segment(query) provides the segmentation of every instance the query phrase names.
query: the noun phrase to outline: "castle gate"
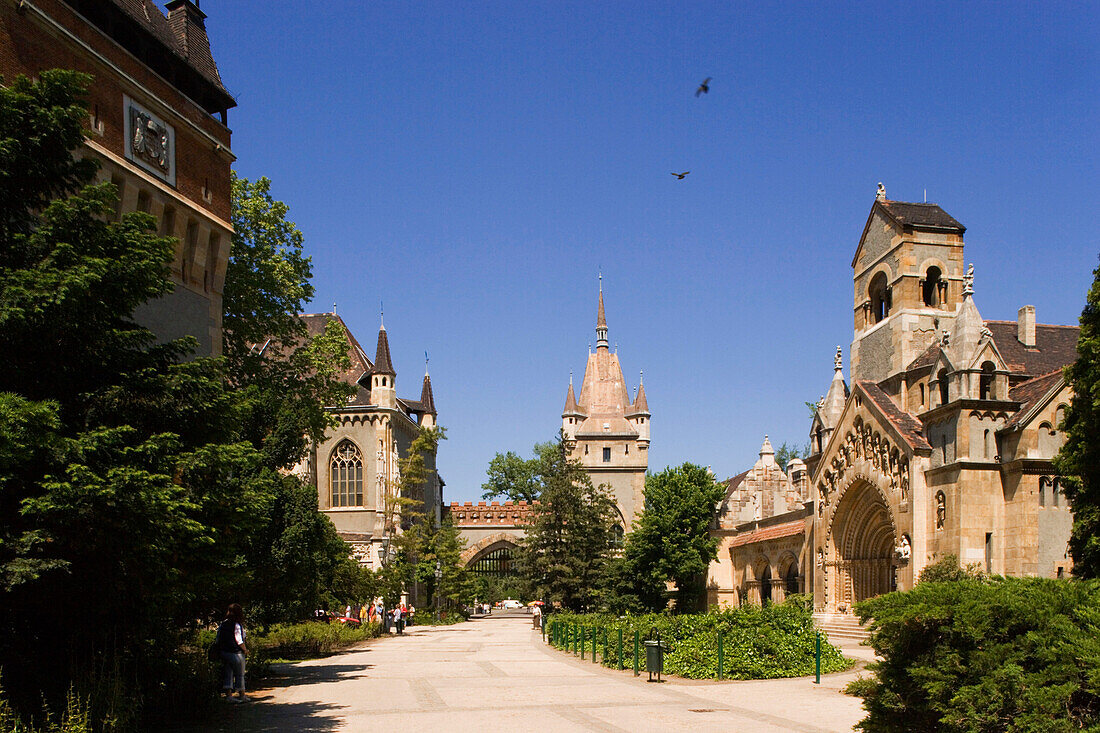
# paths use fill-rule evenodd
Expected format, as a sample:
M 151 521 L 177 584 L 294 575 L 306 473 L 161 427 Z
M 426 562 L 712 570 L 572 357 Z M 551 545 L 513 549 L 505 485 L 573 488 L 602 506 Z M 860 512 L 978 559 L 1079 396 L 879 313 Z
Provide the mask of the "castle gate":
M 855 602 L 882 594 L 896 589 L 894 550 L 896 544 L 894 527 L 889 510 L 881 494 L 875 486 L 863 479 L 850 486 L 844 493 L 833 515 L 828 538 L 828 555 L 826 563 L 826 591 L 829 610 L 848 613 Z

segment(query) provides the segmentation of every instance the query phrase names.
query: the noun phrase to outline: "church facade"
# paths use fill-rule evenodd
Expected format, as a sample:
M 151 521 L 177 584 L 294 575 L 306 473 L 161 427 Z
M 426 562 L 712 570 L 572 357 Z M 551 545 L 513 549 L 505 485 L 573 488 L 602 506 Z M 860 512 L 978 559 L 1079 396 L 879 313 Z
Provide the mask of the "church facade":
M 331 519 L 341 537 L 348 543 L 351 555 L 366 567 L 377 569 L 382 566 L 391 539 L 385 528 L 400 517 L 387 516 L 386 494 L 396 491 L 400 478 L 400 464 L 422 427 L 435 427 L 437 415 L 430 377 L 424 373 L 419 400 L 398 397 L 396 387 L 397 375 L 391 360 L 388 335 L 384 325 L 379 330 L 374 359 L 370 359 L 342 319 L 334 313 L 301 315 L 310 337 L 323 333 L 329 322 L 336 321 L 345 333 L 351 367 L 339 376 L 357 391 L 345 404 L 327 407 L 337 422 L 319 443 L 311 445 L 307 455 L 295 469 L 317 488 L 319 510 Z M 419 497 L 427 514 L 439 522 L 444 484 L 436 471 L 435 454 L 424 456 L 431 476 Z
M 579 398 L 575 394 L 571 377 L 562 416 L 562 433 L 571 458 L 579 461 L 587 471 L 594 485 L 609 485 L 614 495 L 624 531 L 629 531 L 643 507 L 645 478 L 648 465 L 648 452 L 650 441 L 650 412 L 641 378 L 634 400 L 630 398 L 617 353 L 610 351 L 602 288 L 599 294 L 596 332 L 597 336 L 596 351 L 589 353 Z
M 788 544 L 799 544 L 800 588 L 813 593 L 815 610 L 823 614 L 850 614 L 854 602 L 886 592 L 911 588 L 925 566 L 948 555 L 996 574 L 1062 577 L 1072 569 L 1066 551 L 1072 520 L 1051 462 L 1065 439 L 1057 429 L 1072 395 L 1061 369 L 1076 358 L 1077 327 L 1037 324 L 1034 306 L 1021 306 L 1015 321 L 983 320 L 976 305 L 973 265 L 964 270 L 964 226 L 936 204 L 891 201 L 881 186 L 852 260 L 854 291 L 850 384 L 844 379 L 839 347 L 829 391 L 819 402 L 810 430 L 811 455 L 803 463 L 808 481 L 802 505 L 739 525 L 728 522 L 730 572 L 715 564 L 711 585 L 720 588 L 726 571 L 738 601 L 758 601 L 763 594 L 752 586 L 764 576 L 774 587 L 794 588 L 773 561 L 765 568 L 769 545 L 778 538 L 762 529 L 784 525 Z

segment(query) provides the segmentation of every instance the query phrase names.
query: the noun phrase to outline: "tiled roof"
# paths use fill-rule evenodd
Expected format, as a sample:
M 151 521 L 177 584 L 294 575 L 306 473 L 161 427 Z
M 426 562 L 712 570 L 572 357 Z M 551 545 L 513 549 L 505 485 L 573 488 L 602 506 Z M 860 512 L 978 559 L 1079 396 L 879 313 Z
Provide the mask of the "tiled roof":
M 726 492 L 724 500 L 728 500 L 734 491 L 738 488 L 745 478 L 751 471 L 751 469 L 728 479 L 720 483 L 726 486 Z
M 941 353 L 941 344 L 937 341 L 929 346 L 923 353 L 911 362 L 907 369 L 909 371 L 932 366 Z
M 965 227 L 935 203 L 913 203 L 887 200 L 877 202 L 887 213 L 893 219 L 903 226 L 919 228 L 929 228 L 956 231 L 960 233 L 965 232 Z
M 1010 389 L 1009 398 L 1022 403 L 1020 408 L 1006 424 L 1003 429 L 1009 429 L 1018 426 L 1033 405 L 1047 395 L 1062 379 L 1062 372 L 1060 369 L 1029 380 Z
M 999 352 L 1011 371 L 1035 376 L 1047 374 L 1076 360 L 1077 354 L 1076 348 L 1079 331 L 1078 326 L 1069 326 L 1038 324 L 1035 326 L 1036 346 L 1032 348 L 1025 347 L 1018 339 L 1018 323 L 1014 321 L 984 321 L 985 325 L 992 333 Z
M 805 523 L 803 519 L 798 520 L 767 527 L 760 528 L 752 532 L 735 536 L 730 543 L 730 547 L 737 547 L 764 541 L 803 534 L 805 530 Z
M 351 365 L 339 375 L 340 380 L 349 385 L 357 386 L 360 378 L 372 369 L 372 364 L 359 343 L 339 316 L 331 313 L 322 313 L 318 314 L 302 314 L 298 316 L 304 324 L 308 335 L 311 339 L 323 333 L 328 323 L 334 319 L 341 326 L 347 339 L 349 347 L 347 354 Z M 348 404 L 367 404 L 369 393 L 359 386 L 359 394 Z
M 924 437 L 921 423 L 911 415 L 901 410 L 887 394 L 873 382 L 865 380 L 861 380 L 856 383 L 861 389 L 874 403 L 884 416 L 913 449 L 920 450 L 932 450 L 930 446 Z
M 222 103 L 231 107 L 236 105 L 225 88 L 212 55 L 204 23 L 205 16 L 191 0 L 174 0 L 168 3 L 169 13 L 167 17 L 153 0 L 107 0 L 131 21 L 159 42 L 173 55 L 182 61 L 223 94 L 225 98 Z

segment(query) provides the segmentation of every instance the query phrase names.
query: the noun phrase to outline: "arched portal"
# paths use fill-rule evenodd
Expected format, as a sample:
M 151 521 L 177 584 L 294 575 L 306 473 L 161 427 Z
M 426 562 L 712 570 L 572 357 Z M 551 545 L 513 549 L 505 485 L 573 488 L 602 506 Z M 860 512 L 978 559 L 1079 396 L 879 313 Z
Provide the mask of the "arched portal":
M 486 548 L 471 559 L 466 566 L 467 571 L 479 576 L 504 577 L 514 577 L 518 575 L 517 569 L 515 565 L 515 552 L 517 548 L 513 543 L 506 541 L 499 541 Z
M 894 590 L 896 586 L 894 562 L 895 533 L 888 509 L 879 491 L 867 481 L 860 481 L 846 490 L 836 510 L 829 535 L 828 594 L 834 611 L 850 612 L 855 602 Z

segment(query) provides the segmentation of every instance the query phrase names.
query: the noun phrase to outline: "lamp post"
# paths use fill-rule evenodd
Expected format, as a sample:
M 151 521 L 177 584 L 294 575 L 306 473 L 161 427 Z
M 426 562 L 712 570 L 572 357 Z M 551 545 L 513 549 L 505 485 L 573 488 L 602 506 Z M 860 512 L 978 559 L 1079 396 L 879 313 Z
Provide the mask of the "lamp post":
M 440 561 L 437 559 L 434 575 L 435 580 L 434 595 L 435 614 L 437 623 L 441 620 L 440 613 L 440 585 L 442 577 L 442 573 Z

